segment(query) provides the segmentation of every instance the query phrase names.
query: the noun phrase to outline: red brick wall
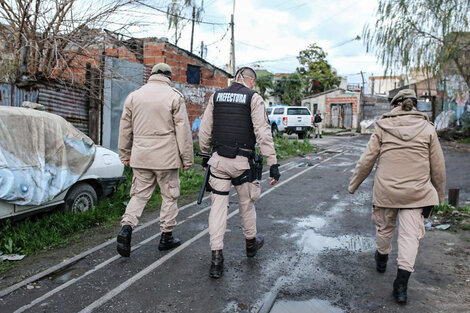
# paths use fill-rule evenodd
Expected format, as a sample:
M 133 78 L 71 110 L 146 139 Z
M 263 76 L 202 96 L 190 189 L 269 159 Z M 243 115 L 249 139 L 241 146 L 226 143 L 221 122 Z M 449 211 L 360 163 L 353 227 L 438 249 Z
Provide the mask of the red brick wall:
M 341 95 L 343 96 L 332 97 L 328 97 L 325 99 L 326 109 L 326 126 L 330 126 L 332 125 L 331 116 L 331 104 L 351 103 L 353 112 L 352 116 L 352 120 L 353 128 L 355 128 L 357 124 L 358 109 L 359 97 L 357 96 L 351 96 Z
M 186 101 L 190 122 L 194 127 L 194 132 L 196 135 L 198 129 L 197 124 L 205 108 L 211 94 L 220 89 L 228 86 L 228 75 L 186 51 L 178 48 L 173 45 L 166 42 L 161 42 L 154 39 L 145 39 L 143 49 L 144 47 L 143 63 L 147 70 L 147 79 L 150 74 L 151 68 L 157 63 L 165 62 L 172 67 L 172 80 L 176 89 L 182 92 Z M 76 59 L 70 73 L 74 78 L 74 80 L 84 83 L 85 79 L 85 66 L 87 62 L 91 63 L 93 67 L 98 67 L 101 50 L 87 50 L 87 55 Z M 138 62 L 135 55 L 127 48 L 110 44 L 106 46 L 105 51 L 107 57 L 113 57 L 133 62 Z M 186 72 L 188 64 L 201 67 L 201 81 L 199 85 L 186 83 Z

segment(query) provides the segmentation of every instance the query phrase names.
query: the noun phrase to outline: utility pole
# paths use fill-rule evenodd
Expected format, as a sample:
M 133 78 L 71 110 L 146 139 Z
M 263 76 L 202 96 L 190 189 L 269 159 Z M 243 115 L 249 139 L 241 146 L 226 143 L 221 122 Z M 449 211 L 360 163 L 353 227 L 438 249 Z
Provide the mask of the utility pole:
M 360 91 L 360 95 L 359 106 L 360 112 L 358 112 L 358 117 L 357 132 L 361 133 L 361 128 L 360 123 L 364 118 L 364 89 L 365 83 L 363 73 L 361 70 L 360 72 L 362 80 L 362 85 Z
M 201 58 L 204 58 L 204 43 L 205 42 L 201 41 L 201 49 L 200 54 Z
M 234 18 L 235 4 L 235 0 L 233 0 L 233 12 L 231 16 L 231 24 L 230 22 L 231 28 L 231 69 L 232 75 L 235 75 L 236 71 L 235 58 L 235 49 L 234 30 Z
M 193 50 L 193 44 L 194 32 L 195 22 L 195 18 L 196 12 L 195 3 L 193 3 L 192 14 L 192 27 L 191 36 L 190 51 L 192 54 Z

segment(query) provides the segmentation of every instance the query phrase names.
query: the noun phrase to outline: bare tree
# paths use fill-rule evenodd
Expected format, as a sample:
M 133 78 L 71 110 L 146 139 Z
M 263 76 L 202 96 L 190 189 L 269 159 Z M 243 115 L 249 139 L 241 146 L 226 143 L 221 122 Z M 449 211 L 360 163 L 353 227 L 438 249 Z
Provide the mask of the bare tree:
M 0 66 L 4 63 L 9 65 L 0 67 L 0 73 L 3 79 L 7 78 L 11 81 L 17 80 L 26 74 L 30 76 L 60 79 L 64 77 L 71 78 L 77 71 L 74 66 L 81 64 L 84 72 L 84 63 L 81 58 L 91 58 L 96 59 L 96 55 L 91 55 L 92 47 L 96 47 L 99 40 L 103 34 L 100 30 L 114 23 L 114 29 L 124 28 L 133 24 L 123 23 L 121 14 L 140 5 L 136 0 L 99 0 L 89 1 L 67 0 L 0 0 L 0 50 L 2 57 L 0 61 Z

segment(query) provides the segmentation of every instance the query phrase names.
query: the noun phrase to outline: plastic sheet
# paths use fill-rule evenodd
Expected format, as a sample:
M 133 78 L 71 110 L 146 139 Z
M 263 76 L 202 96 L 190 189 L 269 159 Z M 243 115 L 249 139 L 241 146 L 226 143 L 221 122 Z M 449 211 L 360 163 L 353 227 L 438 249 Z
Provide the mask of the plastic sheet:
M 92 140 L 58 115 L 27 108 L 9 107 L 0 107 L 0 199 L 5 200 L 10 203 L 22 205 L 39 205 L 52 199 L 75 183 L 93 162 L 96 149 Z

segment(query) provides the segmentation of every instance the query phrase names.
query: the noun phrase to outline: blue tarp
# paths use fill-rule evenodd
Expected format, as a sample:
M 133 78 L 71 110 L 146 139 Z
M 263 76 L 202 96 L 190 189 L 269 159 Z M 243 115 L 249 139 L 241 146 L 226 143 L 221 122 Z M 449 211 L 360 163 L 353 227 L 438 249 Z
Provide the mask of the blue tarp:
M 0 105 L 0 199 L 19 205 L 39 205 L 52 199 L 75 183 L 93 162 L 96 149 L 92 140 L 82 133 L 60 116 L 49 113 L 27 108 L 4 107 Z

